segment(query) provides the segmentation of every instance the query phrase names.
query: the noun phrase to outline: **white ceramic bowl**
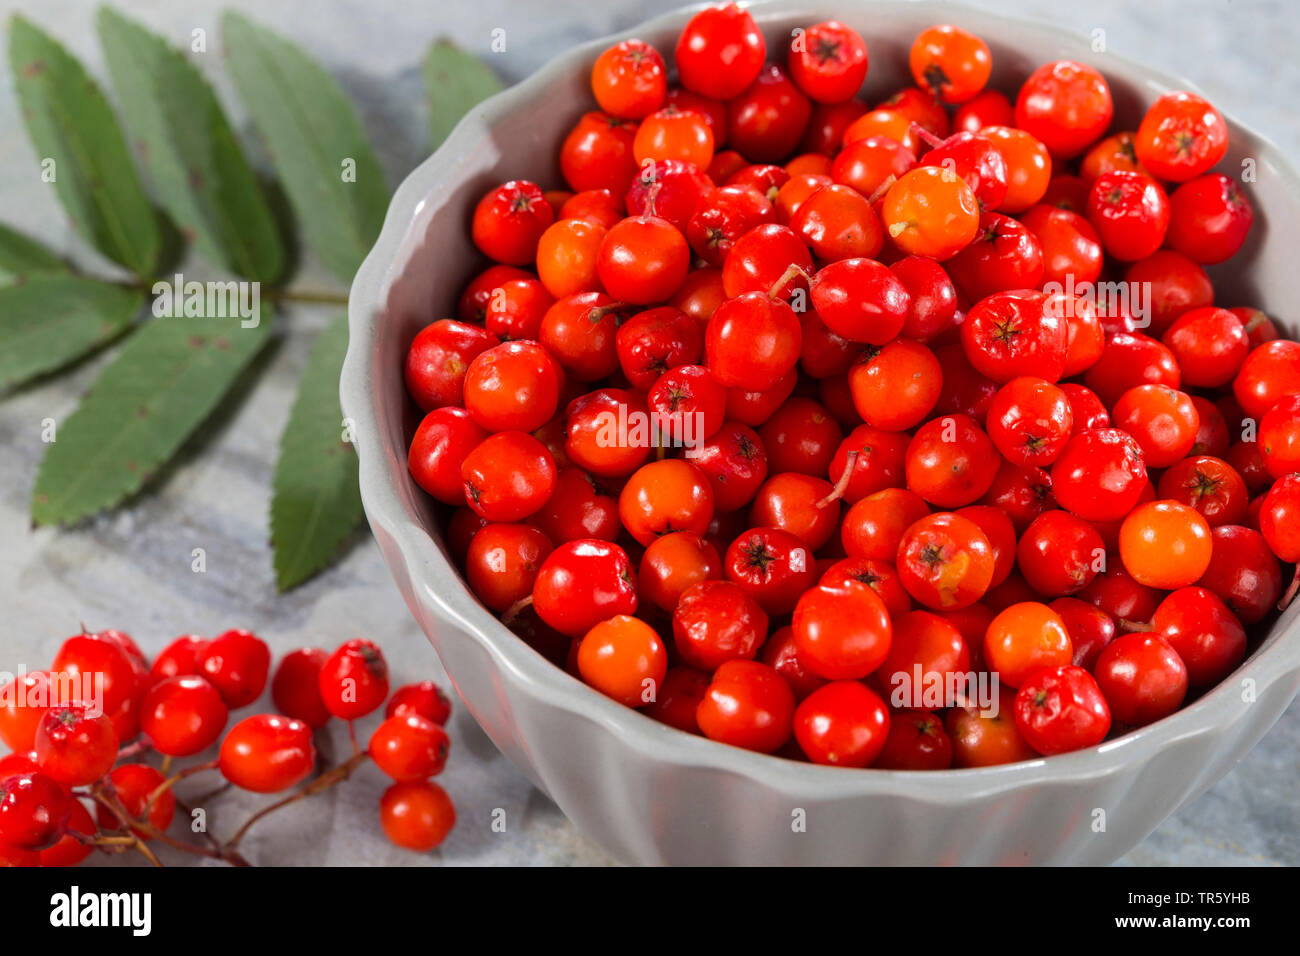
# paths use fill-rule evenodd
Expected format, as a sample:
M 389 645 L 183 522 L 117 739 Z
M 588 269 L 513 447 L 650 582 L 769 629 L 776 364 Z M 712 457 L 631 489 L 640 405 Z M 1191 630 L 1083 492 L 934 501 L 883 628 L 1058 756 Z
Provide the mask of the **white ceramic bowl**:
M 515 637 L 471 595 L 447 556 L 429 500 L 407 475 L 405 450 L 418 418 L 405 394 L 401 371 L 405 349 L 419 327 L 450 314 L 463 283 L 482 265 L 468 240 L 472 204 L 491 186 L 515 177 L 558 186 L 557 146 L 580 114 L 593 107 L 587 82 L 593 58 L 611 42 L 637 35 L 669 54 L 691 10 L 683 10 L 563 54 L 533 77 L 473 109 L 440 149 L 406 178 L 392 200 L 381 236 L 355 279 L 350 300 L 350 343 L 342 378 L 342 406 L 355 427 L 362 495 L 371 526 L 406 602 L 433 644 L 463 701 L 494 742 L 588 835 L 625 862 L 688 864 L 1102 864 L 1116 859 L 1229 769 L 1275 722 L 1300 687 L 1300 640 L 1294 607 L 1238 671 L 1191 706 L 1160 722 L 1086 751 L 1002 767 L 929 773 L 815 767 L 743 751 L 673 730 L 588 689 Z M 952 21 L 980 34 L 993 49 L 993 85 L 1014 94 L 1024 76 L 1041 63 L 1065 56 L 1093 64 L 1107 76 L 1115 96 L 1117 129 L 1134 128 L 1145 104 L 1166 90 L 1190 86 L 1113 55 L 1092 53 L 1086 39 L 947 4 L 923 2 L 776 2 L 750 7 L 775 51 L 792 28 L 835 16 L 865 35 L 872 60 L 865 96 L 873 102 L 907 82 L 906 54 L 912 38 L 927 25 Z M 1300 272 L 1292 263 L 1300 213 L 1300 182 L 1273 145 L 1230 119 L 1232 144 L 1222 169 L 1237 170 L 1245 157 L 1255 160 L 1258 181 L 1248 187 L 1258 215 L 1250 247 L 1214 276 L 1224 303 L 1258 305 L 1273 314 L 1300 299 Z

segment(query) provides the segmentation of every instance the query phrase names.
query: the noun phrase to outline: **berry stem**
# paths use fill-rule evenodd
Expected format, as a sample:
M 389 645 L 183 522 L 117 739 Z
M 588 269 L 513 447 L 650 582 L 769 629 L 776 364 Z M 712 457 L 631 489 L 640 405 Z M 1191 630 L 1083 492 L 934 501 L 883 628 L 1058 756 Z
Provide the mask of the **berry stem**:
M 816 503 L 818 509 L 825 507 L 832 503 L 841 499 L 845 493 L 851 480 L 859 453 L 855 448 L 846 452 L 846 462 L 843 472 L 830 493 Z
M 914 121 L 910 124 L 909 131 L 913 133 L 923 142 L 932 148 L 936 148 L 942 145 L 944 141 L 931 131 L 918 123 Z
M 209 850 L 177 839 L 153 826 L 147 819 L 148 811 L 143 814 L 140 820 L 132 821 L 118 800 L 98 784 L 91 792 L 95 800 L 109 810 L 119 821 L 123 830 L 135 838 L 134 848 L 147 857 L 153 865 L 161 867 L 162 863 L 142 839 L 133 835 L 137 833 L 152 839 L 156 839 L 178 850 L 192 855 L 221 860 L 235 866 L 249 866 L 248 861 L 235 851 L 219 846 L 209 837 L 214 846 Z
M 525 609 L 533 604 L 533 596 L 530 594 L 511 605 L 504 613 L 501 618 L 503 624 L 510 626 Z
M 1126 632 L 1150 632 L 1154 630 L 1153 625 L 1149 622 L 1136 621 L 1122 618 L 1118 622 L 1120 629 Z
M 880 184 L 868 199 L 869 204 L 874 205 L 897 181 L 897 176 L 891 172 Z
M 150 745 L 142 738 L 141 738 L 119 750 L 117 759 L 120 761 L 135 756 L 148 750 Z
M 220 793 L 229 788 L 231 784 L 227 784 L 223 787 L 213 790 L 194 801 L 193 805 L 177 798 L 175 802 L 177 807 L 184 815 L 192 820 L 193 816 L 194 805 L 202 806 L 213 796 Z M 200 831 L 205 840 L 212 849 L 219 852 L 222 848 L 220 843 L 211 834 L 205 826 Z
M 116 846 L 133 847 L 139 841 L 133 836 L 117 836 L 87 835 L 68 831 L 80 843 L 103 847 Z
M 224 844 L 223 852 L 233 852 L 245 835 L 259 820 L 281 808 L 322 792 L 349 778 L 356 768 L 369 758 L 368 752 L 363 751 L 357 753 L 347 761 L 318 777 L 302 789 L 264 808 L 251 816 L 235 834 L 231 839 Z
M 768 296 L 773 299 L 782 298 L 779 294 L 785 285 L 796 278 L 801 277 L 808 281 L 808 274 L 801 266 L 792 263 L 768 291 Z
M 1279 601 L 1277 606 L 1280 611 L 1285 611 L 1295 597 L 1300 586 L 1300 564 L 1297 564 L 1293 577 L 1287 589 Z
M 133 841 L 132 847 L 146 857 L 153 866 L 159 867 L 163 865 L 151 849 L 147 847 L 144 841 L 137 836 L 133 830 L 129 816 L 116 797 L 105 794 L 102 785 L 98 784 L 90 791 L 95 800 L 105 806 L 118 820 L 126 836 Z
M 186 768 L 167 778 L 150 793 L 140 817 L 148 818 L 157 800 L 181 780 L 203 771 L 217 769 L 219 763 L 213 760 Z M 166 773 L 168 761 L 172 758 L 168 757 L 164 760 L 162 772 Z

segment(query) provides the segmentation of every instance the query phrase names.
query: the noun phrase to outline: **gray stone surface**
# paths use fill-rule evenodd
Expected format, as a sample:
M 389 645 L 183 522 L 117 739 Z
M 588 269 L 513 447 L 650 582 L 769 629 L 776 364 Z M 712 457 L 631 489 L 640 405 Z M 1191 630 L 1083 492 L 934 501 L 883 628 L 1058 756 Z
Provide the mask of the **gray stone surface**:
M 399 681 L 445 676 L 405 609 L 371 540 L 360 534 L 344 562 L 294 593 L 275 595 L 265 528 L 274 450 L 314 335 L 337 309 L 296 306 L 279 317 L 282 340 L 264 359 L 260 376 L 241 402 L 209 424 L 176 466 L 128 506 L 70 531 L 29 530 L 27 507 L 41 445 L 41 420 L 65 418 L 104 361 L 91 359 L 70 374 L 23 390 L 0 403 L 0 593 L 0 671 L 46 666 L 61 640 L 81 625 L 127 629 L 152 653 L 181 632 L 213 633 L 238 625 L 260 632 L 279 653 L 302 644 L 332 645 L 358 634 L 381 642 Z M 477 52 L 486 52 L 491 29 L 507 27 L 507 51 L 493 62 L 506 77 L 519 79 L 574 42 L 624 27 L 677 4 L 663 0 L 584 2 L 476 0 L 331 0 L 132 0 L 119 6 L 179 44 L 197 27 L 208 30 L 210 52 L 197 60 L 241 126 L 246 126 L 219 60 L 219 11 L 232 6 L 293 37 L 323 61 L 358 102 L 393 184 L 424 155 L 425 129 L 418 63 L 429 40 L 443 33 Z M 503 759 L 464 712 L 451 723 L 454 752 L 443 782 L 458 804 L 461 822 L 439 852 L 421 856 L 392 849 L 379 833 L 376 804 L 384 780 L 370 767 L 345 786 L 253 831 L 245 846 L 252 861 L 267 864 L 603 864 L 610 861 Z M 1078 5 L 1034 0 L 980 5 L 1059 24 L 1081 33 L 1105 28 L 1110 49 L 1192 77 L 1218 103 L 1295 153 L 1300 147 L 1293 109 L 1300 87 L 1291 13 L 1282 2 L 1094 2 Z M 1122 861 L 1127 865 L 1300 863 L 1300 809 L 1297 805 L 1300 705 L 1294 705 L 1263 742 L 1214 788 L 1182 809 Z M 0 72 L 0 216 L 92 268 L 107 269 L 74 235 L 38 169 L 19 119 L 7 63 Z M 0 16 L 20 11 L 57 35 L 102 78 L 104 71 L 92 24 L 97 0 L 0 0 Z M 213 828 L 226 833 L 263 800 L 229 795 L 214 805 Z M 296 284 L 313 290 L 338 287 L 310 262 Z M 506 810 L 507 831 L 495 834 L 488 824 L 494 808 Z M 207 572 L 191 572 L 191 549 L 206 549 Z M 207 784 L 194 780 L 187 793 L 202 793 Z M 200 264 L 185 271 L 202 279 Z

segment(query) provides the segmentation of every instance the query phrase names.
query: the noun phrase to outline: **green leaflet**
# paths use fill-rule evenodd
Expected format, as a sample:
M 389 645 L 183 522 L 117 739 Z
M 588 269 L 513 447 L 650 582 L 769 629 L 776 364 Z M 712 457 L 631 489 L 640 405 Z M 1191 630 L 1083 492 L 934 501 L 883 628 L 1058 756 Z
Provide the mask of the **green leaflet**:
M 384 174 L 352 106 L 334 79 L 295 45 L 239 15 L 228 11 L 223 19 L 224 45 L 235 83 L 269 150 L 279 177 L 301 225 L 301 234 L 328 268 L 341 279 L 349 283 L 381 230 L 390 195 Z
M 18 284 L 0 287 L 0 389 L 5 389 L 65 365 L 126 331 L 143 304 L 144 296 L 139 292 L 92 280 L 55 272 L 33 275 Z
M 430 48 L 422 65 L 430 108 L 430 141 L 433 148 L 437 148 L 467 111 L 479 102 L 502 89 L 504 85 L 494 71 L 476 57 L 458 48 L 450 40 L 438 39 Z
M 162 246 L 162 236 L 157 217 L 142 188 L 120 128 L 101 89 L 61 45 L 18 14 L 12 18 L 9 51 L 15 85 L 29 134 L 43 163 L 52 159 L 53 187 L 76 227 L 100 252 L 142 277 L 156 269 Z M 33 170 L 31 183 L 35 189 L 42 182 Z
M 297 586 L 328 564 L 360 521 L 363 512 L 358 487 L 357 462 L 352 445 L 343 439 L 343 425 L 338 393 L 340 373 L 348 341 L 347 316 L 340 316 L 323 332 L 315 346 L 282 437 L 274 481 L 270 520 L 275 570 L 281 591 Z
M 185 237 L 193 240 L 203 256 L 247 278 L 270 283 L 281 276 L 287 256 L 273 214 L 210 86 L 186 57 L 159 37 L 105 6 L 98 13 L 98 30 L 108 66 L 128 124 L 141 149 L 162 204 Z
M 37 274 L 51 272 L 67 272 L 67 265 L 47 248 L 34 240 L 0 223 L 0 282 Z
M 36 524 L 70 523 L 119 503 L 146 484 L 161 465 L 170 460 L 222 400 L 247 365 L 269 340 L 269 315 L 255 327 L 243 328 L 238 318 L 154 318 L 134 333 L 83 399 L 77 410 L 57 427 L 57 440 L 49 446 L 38 473 L 32 501 L 32 517 Z

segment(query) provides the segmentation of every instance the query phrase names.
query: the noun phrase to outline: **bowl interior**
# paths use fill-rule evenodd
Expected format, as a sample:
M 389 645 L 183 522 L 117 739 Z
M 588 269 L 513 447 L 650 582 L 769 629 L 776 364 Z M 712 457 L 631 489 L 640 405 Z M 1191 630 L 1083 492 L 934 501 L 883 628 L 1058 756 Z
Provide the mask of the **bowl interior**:
M 376 533 L 402 536 L 407 559 L 431 583 L 427 594 L 468 631 L 483 634 L 500 660 L 528 678 L 573 695 L 611 724 L 654 723 L 607 701 L 551 665 L 511 633 L 472 597 L 446 554 L 434 505 L 406 474 L 406 448 L 420 416 L 405 394 L 400 368 L 411 339 L 427 323 L 452 315 L 463 284 L 487 264 L 468 241 L 472 206 L 486 190 L 510 178 L 528 178 L 547 188 L 563 186 L 556 160 L 559 144 L 582 113 L 595 108 L 588 87 L 589 66 L 609 38 L 566 53 L 532 78 L 471 111 L 440 150 L 406 180 L 393 202 L 382 238 L 361 271 L 353 292 L 352 337 L 344 378 L 345 413 L 361 426 L 362 492 Z M 925 2 L 864 3 L 845 0 L 832 4 L 757 3 L 750 8 L 766 34 L 770 55 L 795 28 L 834 16 L 859 30 L 867 40 L 871 64 L 863 98 L 872 104 L 911 82 L 905 58 L 912 39 L 921 29 L 939 22 L 955 22 L 983 36 L 994 54 L 992 85 L 1013 96 L 1026 75 L 1043 62 L 1065 57 L 1092 64 L 1108 78 L 1116 104 L 1115 130 L 1134 129 L 1146 105 L 1164 91 L 1194 87 L 1093 47 L 1091 38 L 1066 35 L 1048 26 L 1026 24 L 948 4 Z M 1300 272 L 1291 264 L 1289 248 L 1300 230 L 1300 184 L 1274 146 L 1228 118 L 1232 131 L 1229 153 L 1219 168 L 1230 175 L 1253 174 L 1245 185 L 1257 212 L 1249 246 L 1229 263 L 1211 269 L 1220 304 L 1258 306 L 1295 333 L 1287 311 L 1300 295 Z M 669 54 L 688 12 L 664 16 L 614 39 L 636 35 Z M 1235 690 L 1222 686 L 1176 716 L 1123 738 L 1127 742 L 1177 722 L 1218 694 L 1226 700 Z M 1275 645 L 1296 614 L 1294 607 L 1277 625 L 1246 667 Z M 693 755 L 727 750 L 670 730 Z M 1008 776 L 1037 763 L 954 773 Z M 1054 767 L 1084 767 L 1085 753 L 1053 758 Z M 789 764 L 804 773 L 845 771 Z M 745 753 L 735 760 L 770 760 Z

